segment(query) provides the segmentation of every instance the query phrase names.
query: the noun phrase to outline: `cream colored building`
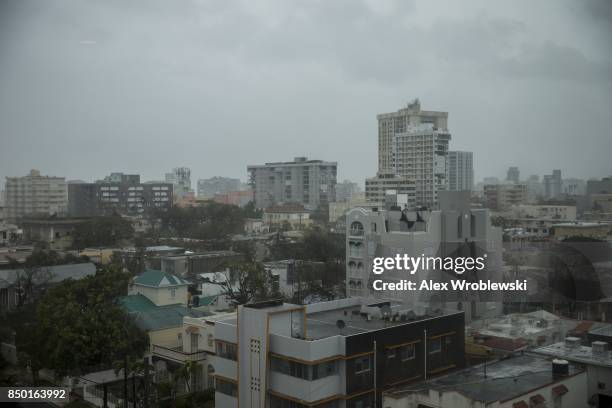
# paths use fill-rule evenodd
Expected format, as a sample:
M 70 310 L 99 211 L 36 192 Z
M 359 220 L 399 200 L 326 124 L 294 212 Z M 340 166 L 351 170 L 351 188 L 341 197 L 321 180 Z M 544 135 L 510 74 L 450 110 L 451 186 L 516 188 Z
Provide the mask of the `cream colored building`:
M 61 177 L 41 176 L 40 171 L 36 170 L 31 170 L 27 176 L 21 177 L 7 177 L 5 187 L 5 216 L 9 219 L 13 219 L 32 214 L 62 214 L 66 213 L 68 200 L 65 178 Z
M 547 219 L 570 220 L 576 220 L 576 206 L 552 205 L 534 205 L 521 204 L 512 206 L 510 210 L 514 218 L 528 218 Z

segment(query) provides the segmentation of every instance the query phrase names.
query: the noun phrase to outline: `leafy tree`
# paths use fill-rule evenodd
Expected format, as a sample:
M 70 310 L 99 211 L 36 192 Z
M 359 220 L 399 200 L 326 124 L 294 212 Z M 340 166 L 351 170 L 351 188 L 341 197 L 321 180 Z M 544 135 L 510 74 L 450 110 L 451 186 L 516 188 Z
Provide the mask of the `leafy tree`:
M 45 366 L 54 369 L 58 374 L 63 375 L 91 367 L 109 367 L 117 360 L 126 356 L 140 357 L 148 346 L 148 336 L 135 326 L 133 321 L 118 304 L 119 296 L 126 294 L 129 275 L 112 268 L 99 271 L 96 275 L 77 281 L 67 280 L 47 291 L 38 306 L 36 315 L 41 331 L 40 339 L 44 339 L 41 348 L 46 353 Z
M 245 211 L 238 206 L 215 203 L 213 202 L 200 206 L 183 208 L 179 207 L 173 207 L 165 211 L 159 211 L 152 216 L 159 218 L 161 233 L 167 236 L 178 236 L 187 238 L 204 239 L 224 239 L 231 234 L 243 232 L 244 227 Z
M 118 215 L 96 217 L 82 223 L 78 224 L 75 228 L 73 240 L 73 247 L 77 249 L 82 249 L 87 247 L 108 246 L 113 246 L 118 245 L 123 241 L 132 239 L 134 235 L 134 230 L 132 224 L 127 220 Z
M 254 201 L 249 201 L 243 208 L 245 218 L 261 219 L 263 216 L 263 210 L 256 208 L 255 203 Z
M 266 300 L 272 298 L 280 298 L 281 296 L 271 277 L 264 269 L 263 264 L 256 262 L 244 262 L 231 265 L 225 273 L 225 281 L 217 283 L 222 287 L 222 294 L 229 297 L 234 305 L 243 305 L 255 301 Z

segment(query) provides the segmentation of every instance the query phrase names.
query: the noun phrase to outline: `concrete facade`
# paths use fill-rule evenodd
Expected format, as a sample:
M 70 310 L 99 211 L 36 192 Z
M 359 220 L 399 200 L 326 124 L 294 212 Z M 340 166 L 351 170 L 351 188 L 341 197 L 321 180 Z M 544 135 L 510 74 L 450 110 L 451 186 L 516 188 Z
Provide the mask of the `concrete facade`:
M 448 174 L 448 191 L 472 191 L 474 187 L 473 153 L 464 151 L 448 151 L 448 164 L 447 168 Z
M 61 177 L 41 176 L 40 171 L 36 170 L 31 170 L 27 176 L 21 177 L 6 177 L 5 190 L 4 217 L 11 220 L 28 215 L 49 215 L 54 214 L 61 215 L 66 213 L 68 199 L 65 178 Z
M 448 148 L 451 137 L 447 127 L 448 117 L 448 112 L 422 111 L 418 98 L 404 108 L 392 113 L 377 114 L 378 124 L 378 172 L 384 174 L 393 173 L 412 180 L 416 183 L 416 204 L 432 207 L 437 203 L 437 192 L 448 188 L 447 165 Z
M 337 163 L 318 160 L 309 160 L 305 157 L 297 157 L 291 162 L 281 162 L 267 163 L 263 165 L 251 165 L 246 168 L 249 174 L 249 183 L 254 193 L 255 204 L 257 208 L 265 208 L 278 203 L 301 203 L 307 208 L 313 210 L 320 206 L 335 201 L 335 191 L 337 172 Z

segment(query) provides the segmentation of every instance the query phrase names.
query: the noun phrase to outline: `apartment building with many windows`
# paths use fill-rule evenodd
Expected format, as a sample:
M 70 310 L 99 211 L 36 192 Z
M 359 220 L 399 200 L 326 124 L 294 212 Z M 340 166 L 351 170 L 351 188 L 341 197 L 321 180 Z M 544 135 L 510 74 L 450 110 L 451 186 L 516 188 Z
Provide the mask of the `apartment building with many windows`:
M 447 169 L 446 170 L 449 143 L 451 136 L 447 128 L 448 112 L 426 111 L 421 110 L 420 101 L 416 99 L 406 107 L 395 112 L 377 115 L 378 123 L 378 173 L 392 173 L 414 180 L 416 187 L 416 204 L 431 207 L 437 203 L 437 192 L 448 188 Z
M 216 355 L 212 359 L 215 373 L 215 404 L 220 407 L 291 408 L 313 407 L 322 408 L 380 408 L 382 392 L 398 385 L 417 382 L 464 366 L 464 312 L 445 314 L 416 314 L 399 303 L 359 298 L 348 298 L 302 306 L 273 301 L 239 306 L 237 316 L 215 322 Z
M 472 191 L 474 183 L 473 156 L 473 152 L 461 151 L 449 151 L 447 168 L 448 172 L 448 190 L 453 191 Z
M 140 183 L 140 175 L 124 175 L 120 178 L 116 175 L 121 173 L 114 173 L 115 177 L 108 177 L 103 180 L 93 183 L 68 183 L 68 215 L 77 217 L 88 216 L 97 216 L 118 212 L 124 214 L 138 214 L 152 208 L 170 208 L 173 201 L 173 185 L 169 183 L 158 182 Z
M 320 206 L 335 201 L 335 191 L 337 176 L 337 162 L 327 162 L 320 160 L 309 160 L 305 157 L 297 157 L 291 162 L 283 162 L 267 163 L 263 165 L 251 165 L 247 167 L 249 174 L 249 183 L 254 193 L 254 199 L 257 208 L 266 208 L 274 204 L 285 203 L 298 203 L 304 205 L 307 209 L 314 210 Z
M 67 209 L 67 191 L 65 178 L 61 177 L 42 176 L 38 170 L 31 170 L 28 175 L 21 177 L 7 177 L 5 185 L 5 218 L 10 219 L 14 219 L 22 217 L 26 215 L 43 215 L 57 214 L 61 215 L 65 213 Z

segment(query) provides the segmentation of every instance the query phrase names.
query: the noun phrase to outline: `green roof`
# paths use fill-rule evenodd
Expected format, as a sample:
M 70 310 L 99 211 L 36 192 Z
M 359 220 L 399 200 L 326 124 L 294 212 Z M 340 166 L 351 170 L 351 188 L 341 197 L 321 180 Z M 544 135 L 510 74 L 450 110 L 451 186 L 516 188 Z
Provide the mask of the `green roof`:
M 212 295 L 208 296 L 200 296 L 199 299 L 199 305 L 202 306 L 208 306 L 212 304 L 216 299 L 219 296 L 217 295 Z
M 141 294 L 136 294 L 123 297 L 120 301 L 121 305 L 129 312 L 144 312 L 152 309 L 157 307 L 154 303 L 145 296 Z
M 134 278 L 133 283 L 146 286 L 156 287 L 169 286 L 188 285 L 189 282 L 175 275 L 157 270 L 147 270 Z
M 148 331 L 162 330 L 163 329 L 182 326 L 184 316 L 197 317 L 203 317 L 211 314 L 183 306 L 179 304 L 163 306 L 157 306 L 142 294 L 124 296 L 121 300 L 121 304 L 134 319 L 137 326 L 143 330 Z

